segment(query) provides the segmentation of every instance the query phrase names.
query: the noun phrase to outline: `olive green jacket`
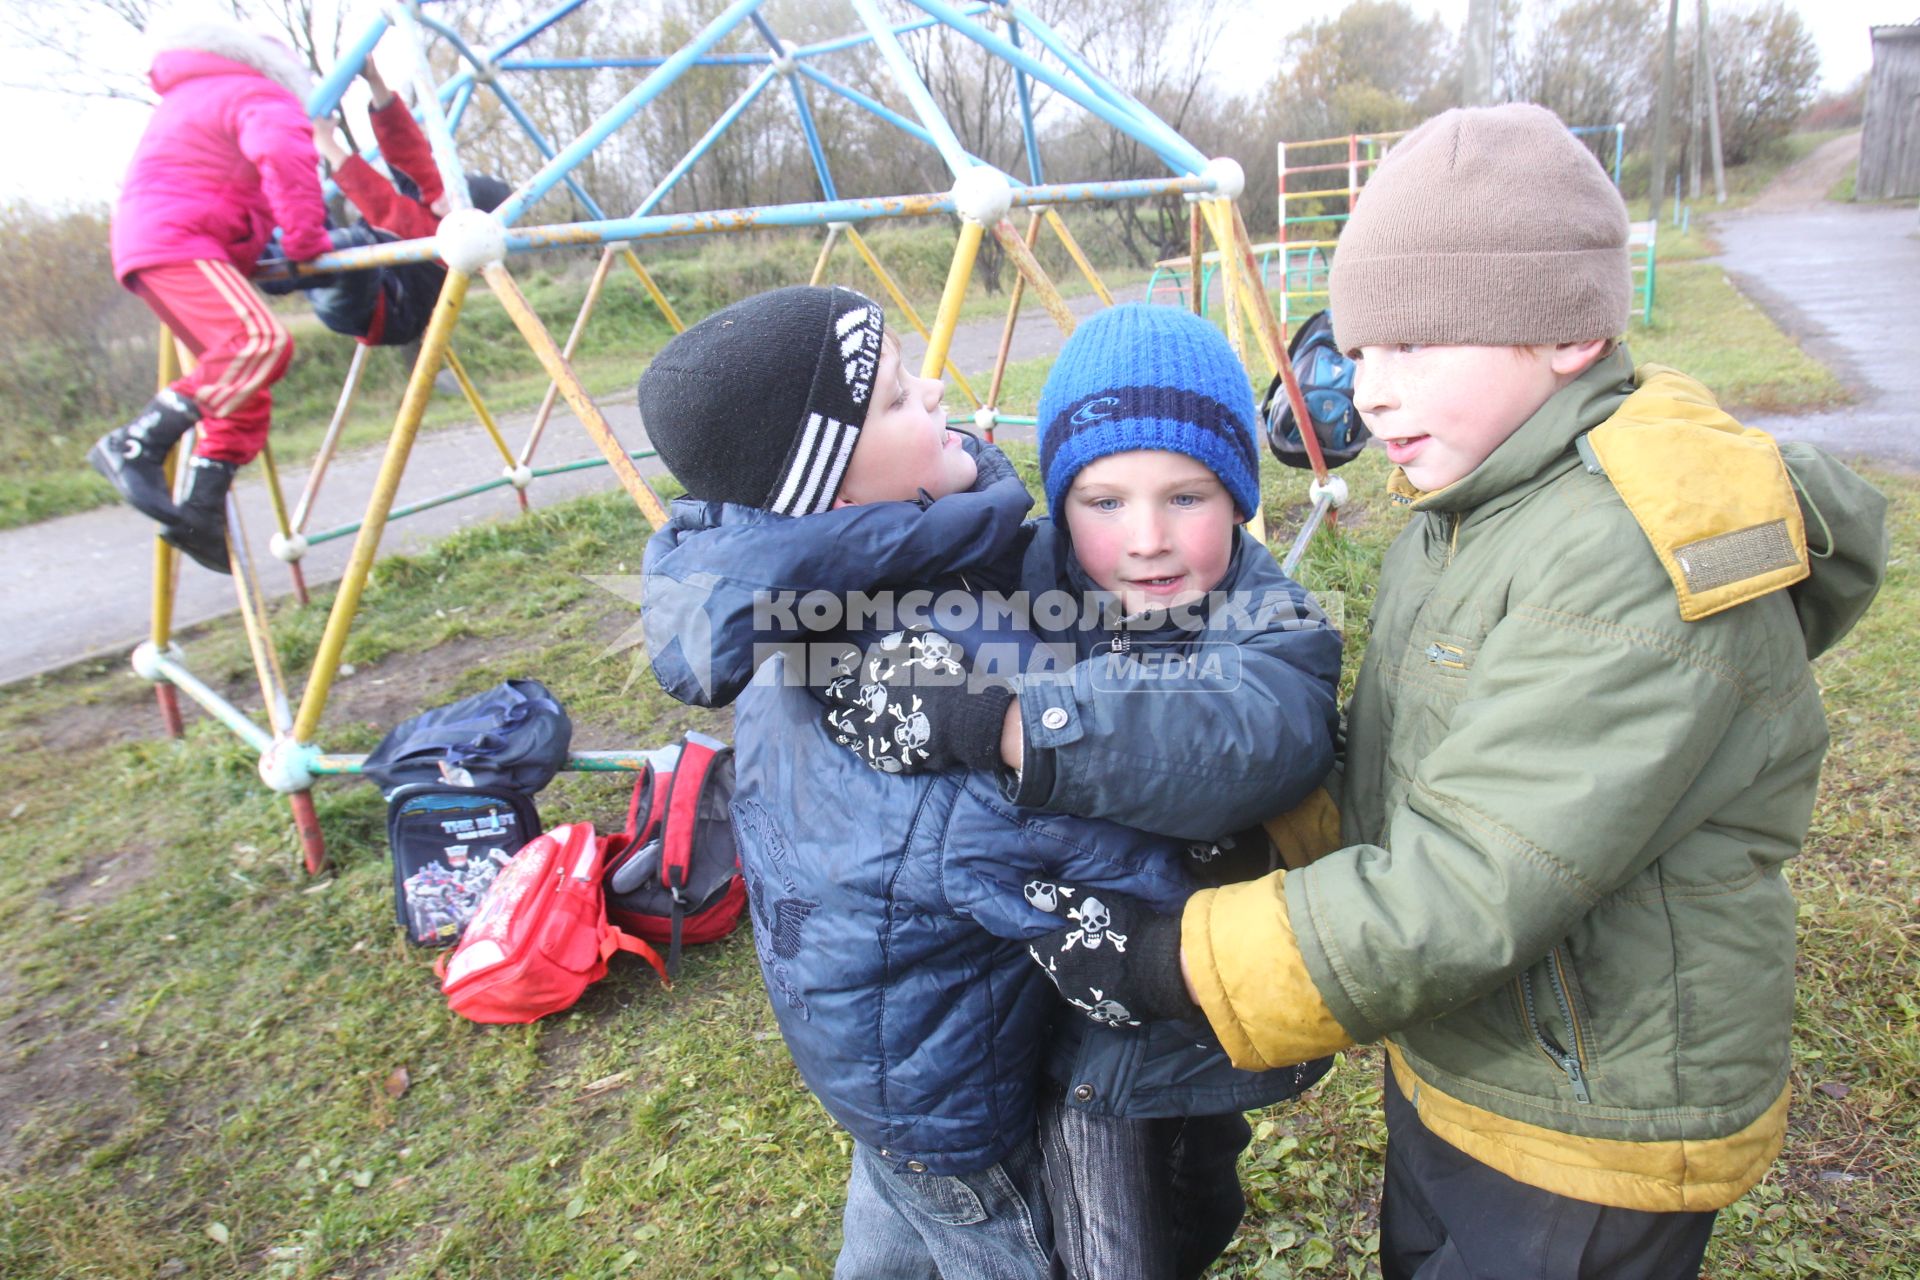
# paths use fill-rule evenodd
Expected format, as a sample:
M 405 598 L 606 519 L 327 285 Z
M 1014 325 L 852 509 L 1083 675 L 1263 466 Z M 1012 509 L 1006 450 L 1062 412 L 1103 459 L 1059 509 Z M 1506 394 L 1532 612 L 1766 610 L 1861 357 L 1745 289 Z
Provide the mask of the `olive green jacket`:
M 1415 514 L 1385 557 L 1368 648 L 1349 710 L 1341 794 L 1343 848 L 1302 869 L 1197 895 L 1184 916 L 1183 945 L 1200 1002 L 1237 1065 L 1262 1068 L 1385 1037 L 1399 1082 L 1435 1133 L 1525 1183 L 1595 1202 L 1649 1210 L 1708 1209 L 1730 1203 L 1765 1172 L 1785 1132 L 1796 908 L 1780 869 L 1804 841 L 1828 736 L 1810 656 L 1839 638 L 1867 607 L 1885 565 L 1884 500 L 1865 482 L 1810 447 L 1781 448 L 1726 416 L 1697 382 L 1653 366 L 1635 373 L 1620 350 L 1566 387 L 1465 479 L 1429 494 L 1394 485 Z

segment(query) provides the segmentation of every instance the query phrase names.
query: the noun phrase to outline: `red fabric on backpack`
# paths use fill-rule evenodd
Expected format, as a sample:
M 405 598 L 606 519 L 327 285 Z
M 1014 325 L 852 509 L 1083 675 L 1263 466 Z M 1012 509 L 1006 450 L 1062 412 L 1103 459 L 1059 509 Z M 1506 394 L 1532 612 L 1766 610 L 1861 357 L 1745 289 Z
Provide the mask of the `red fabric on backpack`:
M 629 859 L 649 856 L 658 845 L 657 869 L 649 868 L 646 883 L 625 894 L 608 892 L 608 917 L 628 933 L 667 947 L 667 974 L 676 975 L 681 946 L 717 941 L 736 929 L 746 906 L 746 890 L 724 811 L 732 789 L 730 747 L 700 733 L 688 733 L 675 756 L 661 758 L 670 762 L 647 768 L 636 782 L 625 831 L 611 840 L 607 872 L 609 882 Z M 693 870 L 697 840 L 700 844 L 701 869 Z M 703 809 L 709 826 L 701 827 Z
M 597 837 L 591 823 L 574 823 L 554 829 L 522 848 L 496 877 L 458 945 L 435 964 L 451 1009 L 473 1021 L 487 1023 L 525 1023 L 572 1006 L 588 986 L 605 975 L 609 958 L 620 949 L 642 956 L 667 983 L 665 963 L 651 945 L 607 922 L 601 877 L 610 837 Z

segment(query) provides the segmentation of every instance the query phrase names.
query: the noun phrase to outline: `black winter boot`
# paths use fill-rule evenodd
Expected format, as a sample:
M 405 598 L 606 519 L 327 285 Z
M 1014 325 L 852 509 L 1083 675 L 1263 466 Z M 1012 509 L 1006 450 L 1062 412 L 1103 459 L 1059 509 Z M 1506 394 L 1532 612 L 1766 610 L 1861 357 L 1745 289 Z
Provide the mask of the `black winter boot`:
M 179 518 L 164 529 L 160 535 L 165 541 L 188 555 L 205 568 L 223 574 L 231 574 L 228 549 L 226 499 L 238 464 L 196 456 L 191 459 L 185 495 L 179 507 Z
M 164 460 L 173 446 L 201 417 L 197 405 L 170 389 L 161 391 L 134 421 L 101 437 L 89 451 L 88 460 L 133 508 L 162 524 L 178 521 L 181 512 L 172 499 L 165 477 Z

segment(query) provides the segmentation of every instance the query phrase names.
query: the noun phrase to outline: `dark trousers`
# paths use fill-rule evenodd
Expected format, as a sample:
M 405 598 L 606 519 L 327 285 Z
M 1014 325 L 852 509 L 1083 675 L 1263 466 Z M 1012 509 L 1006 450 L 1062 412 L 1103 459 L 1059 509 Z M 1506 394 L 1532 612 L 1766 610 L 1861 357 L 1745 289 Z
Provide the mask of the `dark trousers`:
M 1058 1084 L 1043 1087 L 1039 1126 L 1057 1257 L 1069 1280 L 1190 1280 L 1204 1272 L 1232 1239 L 1245 1208 L 1236 1160 L 1251 1140 L 1251 1130 L 1241 1113 L 1152 1119 L 1125 1119 L 1093 1114 L 1068 1104 Z
M 1388 1139 L 1379 1260 L 1387 1280 L 1697 1280 L 1716 1212 L 1645 1212 L 1603 1206 L 1569 1198 L 1523 1184 L 1475 1160 L 1429 1132 L 1398 1088 L 1389 1068 L 1384 1086 Z

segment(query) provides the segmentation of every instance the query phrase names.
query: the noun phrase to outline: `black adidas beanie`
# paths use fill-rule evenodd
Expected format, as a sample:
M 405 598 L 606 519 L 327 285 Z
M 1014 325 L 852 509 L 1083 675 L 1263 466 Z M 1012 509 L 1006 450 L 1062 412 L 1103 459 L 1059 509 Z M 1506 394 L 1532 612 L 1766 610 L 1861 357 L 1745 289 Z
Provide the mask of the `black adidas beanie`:
M 638 402 L 647 436 L 672 475 L 697 499 L 746 505 L 793 516 L 828 511 L 838 491 L 871 399 L 884 322 L 880 307 L 864 296 L 844 287 L 794 286 L 760 294 L 719 310 L 672 339 L 638 381 Z

